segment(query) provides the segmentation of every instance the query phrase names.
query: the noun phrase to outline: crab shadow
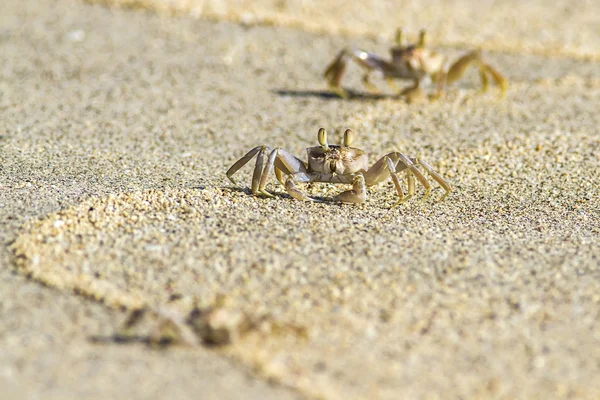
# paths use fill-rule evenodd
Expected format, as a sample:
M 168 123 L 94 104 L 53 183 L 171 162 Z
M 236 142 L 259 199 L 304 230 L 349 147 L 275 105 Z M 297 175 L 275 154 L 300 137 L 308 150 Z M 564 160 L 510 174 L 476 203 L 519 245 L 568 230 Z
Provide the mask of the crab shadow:
M 282 89 L 272 90 L 272 92 L 284 97 L 295 97 L 299 98 L 306 97 L 315 97 L 327 100 L 358 100 L 367 101 L 389 99 L 400 99 L 402 96 L 398 94 L 374 93 L 364 92 L 344 88 L 347 94 L 347 98 L 343 98 L 336 94 L 326 90 L 294 90 Z
M 268 200 L 272 199 L 267 196 L 256 196 L 252 193 L 251 189 L 231 186 L 225 186 L 221 188 L 228 190 L 232 192 L 243 193 L 249 196 L 258 198 L 259 199 Z M 287 201 L 298 201 L 293 198 L 288 194 L 283 192 L 273 191 L 268 192 L 273 195 L 274 198 L 284 199 Z M 315 200 L 319 203 L 338 204 L 338 202 L 335 202 L 331 197 L 317 196 L 311 196 L 310 197 Z

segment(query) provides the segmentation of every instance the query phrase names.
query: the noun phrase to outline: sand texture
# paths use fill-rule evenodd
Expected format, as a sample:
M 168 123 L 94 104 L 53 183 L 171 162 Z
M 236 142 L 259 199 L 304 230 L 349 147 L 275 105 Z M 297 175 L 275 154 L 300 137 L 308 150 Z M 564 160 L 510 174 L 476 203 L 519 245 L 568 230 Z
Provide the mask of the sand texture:
M 549 9 L 541 1 L 489 3 L 427 1 L 418 8 L 410 2 L 376 2 L 359 17 L 356 2 L 220 2 L 4 0 L 0 30 L 0 265 L 0 386 L 11 398 L 344 399 L 600 399 L 600 131 L 600 40 L 595 33 L 600 13 L 593 1 L 571 10 L 564 1 Z M 322 125 L 335 143 L 347 127 L 356 132 L 356 145 L 369 153 L 371 162 L 394 150 L 426 160 L 454 187 L 442 202 L 443 189 L 432 180 L 432 195 L 423 201 L 424 187 L 418 183 L 415 197 L 392 209 L 397 197 L 391 180 L 371 189 L 364 205 L 343 205 L 329 200 L 346 187 L 330 184 L 301 185 L 306 193 L 325 202 L 301 202 L 291 198 L 273 176 L 267 188 L 274 198 L 251 196 L 252 162 L 236 174 L 239 187 L 226 180 L 225 170 L 256 145 L 280 146 L 303 159 Z M 484 48 L 486 61 L 504 74 L 510 83 L 504 100 L 493 87 L 481 96 L 475 70 L 450 87 L 441 101 L 408 104 L 380 79 L 372 78 L 381 94 L 366 93 L 359 68 L 350 65 L 342 85 L 352 91 L 349 100 L 329 95 L 321 73 L 340 48 L 353 45 L 385 56 L 398 23 L 415 32 L 428 26 L 432 45 L 452 59 L 474 48 Z M 126 319 L 139 309 L 149 310 L 143 322 L 127 331 L 151 344 L 114 342 Z M 167 335 L 175 345 L 156 346 Z

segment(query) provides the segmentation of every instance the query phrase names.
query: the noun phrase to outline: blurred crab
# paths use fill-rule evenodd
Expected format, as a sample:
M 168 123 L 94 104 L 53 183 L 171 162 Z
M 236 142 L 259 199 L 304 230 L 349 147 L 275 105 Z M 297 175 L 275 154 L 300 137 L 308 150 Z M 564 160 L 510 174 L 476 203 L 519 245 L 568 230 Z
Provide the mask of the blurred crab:
M 423 96 L 421 83 L 429 79 L 437 84 L 437 92 L 429 98 L 434 99 L 441 97 L 446 84 L 449 84 L 461 78 L 470 65 L 478 66 L 483 92 L 487 90 L 489 81 L 488 74 L 500 90 L 503 97 L 507 87 L 507 81 L 499 72 L 483 61 L 481 52 L 477 50 L 467 53 L 449 66 L 445 56 L 429 49 L 425 48 L 426 34 L 425 30 L 421 30 L 418 44 L 411 44 L 404 46 L 402 42 L 402 30 L 398 29 L 396 35 L 396 45 L 390 49 L 391 61 L 387 61 L 377 55 L 360 50 L 347 48 L 342 50 L 327 68 L 324 74 L 330 90 L 344 98 L 348 97 L 346 91 L 341 87 L 340 83 L 348 61 L 353 60 L 367 71 L 362 79 L 368 90 L 376 93 L 377 89 L 369 82 L 369 74 L 374 71 L 382 75 L 390 85 L 395 88 L 393 79 L 411 80 L 413 85 L 403 90 L 400 95 L 405 95 L 409 103 Z
M 277 178 L 285 187 L 286 191 L 294 198 L 299 200 L 320 201 L 306 195 L 297 187 L 297 183 L 319 182 L 345 184 L 352 184 L 352 189 L 340 193 L 332 199 L 344 203 L 363 203 L 367 196 L 366 188 L 381 183 L 391 176 L 398 198 L 397 205 L 409 199 L 415 192 L 415 178 L 425 187 L 424 201 L 429 195 L 431 190 L 429 182 L 416 166 L 421 167 L 446 191 L 442 198 L 446 197 L 453 188 L 426 162 L 420 159 L 409 157 L 399 152 L 388 153 L 369 167 L 367 154 L 362 150 L 351 146 L 354 135 L 348 128 L 344 133 L 342 145 L 328 145 L 326 131 L 321 127 L 318 132 L 319 146 L 307 147 L 308 162 L 304 162 L 284 149 L 265 146 L 257 146 L 232 165 L 225 174 L 237 186 L 232 176 L 255 156 L 257 157 L 252 180 L 252 194 L 273 197 L 265 188 L 270 174 L 274 171 Z M 403 194 L 399 174 L 406 170 L 407 182 L 407 195 Z

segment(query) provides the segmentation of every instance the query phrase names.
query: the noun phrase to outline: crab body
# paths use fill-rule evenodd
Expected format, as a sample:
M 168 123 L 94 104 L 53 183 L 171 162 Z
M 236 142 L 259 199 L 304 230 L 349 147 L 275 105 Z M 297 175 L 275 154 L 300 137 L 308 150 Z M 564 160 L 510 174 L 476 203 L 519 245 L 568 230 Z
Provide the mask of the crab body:
M 312 172 L 330 173 L 340 175 L 350 175 L 359 171 L 368 169 L 368 155 L 360 149 L 352 147 L 346 147 L 335 145 L 329 145 L 327 151 L 320 146 L 311 147 L 307 149 L 308 163 L 308 170 Z
M 397 45 L 390 49 L 391 57 L 390 62 L 377 55 L 361 50 L 349 48 L 342 50 L 327 68 L 324 74 L 331 91 L 338 94 L 342 97 L 347 97 L 347 93 L 341 86 L 341 79 L 349 61 L 354 61 L 363 68 L 366 72 L 362 80 L 370 91 L 378 91 L 369 81 L 370 73 L 375 72 L 384 77 L 394 88 L 393 80 L 407 80 L 412 81 L 413 85 L 403 90 L 400 94 L 406 96 L 409 102 L 417 99 L 422 96 L 421 84 L 429 79 L 437 84 L 437 92 L 431 97 L 435 99 L 441 97 L 446 85 L 460 79 L 471 64 L 478 68 L 483 91 L 488 90 L 489 76 L 500 89 L 503 96 L 507 87 L 507 81 L 498 71 L 483 61 L 481 51 L 473 51 L 466 54 L 450 65 L 445 56 L 425 47 L 425 32 L 421 31 L 418 44 L 402 45 L 402 31 L 399 30 L 396 37 Z
M 449 184 L 425 161 L 407 156 L 399 152 L 390 152 L 369 167 L 368 156 L 363 150 L 350 146 L 354 136 L 350 130 L 345 131 L 342 145 L 328 145 L 326 132 L 322 127 L 318 133 L 319 146 L 307 148 L 307 162 L 302 161 L 284 149 L 265 146 L 257 146 L 232 165 L 226 173 L 227 177 L 235 184 L 232 176 L 253 158 L 257 157 L 252 180 L 252 194 L 257 195 L 274 196 L 265 190 L 270 174 L 274 171 L 277 178 L 285 187 L 287 192 L 295 199 L 317 201 L 302 192 L 298 187 L 298 183 L 318 182 L 342 184 L 352 184 L 352 189 L 340 193 L 332 200 L 348 203 L 363 203 L 366 199 L 366 188 L 380 183 L 391 177 L 399 198 L 396 204 L 400 204 L 415 194 L 415 178 L 425 187 L 424 199 L 428 197 L 431 189 L 430 184 L 417 167 L 418 165 L 446 190 L 444 197 L 452 190 Z M 402 171 L 406 172 L 408 186 L 407 195 L 403 192 L 399 175 Z

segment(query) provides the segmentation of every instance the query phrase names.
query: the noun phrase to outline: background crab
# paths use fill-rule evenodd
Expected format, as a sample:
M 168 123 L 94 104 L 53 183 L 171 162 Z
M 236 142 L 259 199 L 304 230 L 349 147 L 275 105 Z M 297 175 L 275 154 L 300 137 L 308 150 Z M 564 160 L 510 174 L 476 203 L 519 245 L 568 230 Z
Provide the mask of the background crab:
M 367 71 L 362 80 L 370 91 L 378 91 L 369 81 L 369 73 L 374 72 L 381 74 L 391 86 L 395 88 L 393 79 L 411 80 L 413 85 L 403 90 L 400 94 L 406 96 L 409 103 L 422 97 L 421 83 L 429 79 L 437 84 L 437 92 L 430 98 L 435 99 L 441 96 L 447 83 L 451 83 L 462 77 L 469 66 L 474 65 L 478 67 L 483 91 L 487 91 L 490 76 L 494 82 L 499 88 L 503 97 L 507 87 L 507 81 L 498 71 L 483 61 L 481 52 L 477 50 L 467 53 L 449 66 L 445 56 L 429 49 L 425 48 L 425 31 L 421 30 L 418 44 L 402 45 L 402 30 L 398 29 L 396 36 L 396 45 L 390 49 L 391 57 L 390 61 L 385 60 L 377 55 L 356 49 L 347 48 L 342 50 L 327 68 L 324 74 L 330 90 L 345 98 L 347 94 L 340 84 L 343 75 L 348 61 L 353 60 Z
M 420 159 L 409 157 L 399 152 L 388 153 L 369 167 L 367 154 L 359 148 L 350 147 L 354 136 L 351 130 L 344 131 L 343 145 L 328 145 L 326 131 L 321 127 L 318 132 L 319 146 L 307 147 L 308 162 L 304 162 L 284 149 L 265 146 L 258 146 L 252 149 L 228 169 L 226 175 L 235 184 L 232 176 L 255 156 L 257 157 L 252 180 L 252 191 L 254 195 L 274 196 L 265 190 L 269 175 L 273 170 L 277 178 L 285 187 L 287 192 L 295 199 L 317 201 L 305 194 L 297 187 L 297 183 L 318 182 L 352 184 L 352 189 L 342 192 L 333 199 L 345 203 L 363 203 L 367 195 L 366 188 L 380 183 L 391 177 L 399 198 L 395 205 L 402 203 L 415 194 L 415 178 L 425 187 L 424 201 L 429 195 L 431 190 L 430 184 L 416 166 L 421 166 L 431 177 L 443 187 L 446 192 L 442 199 L 450 193 L 452 187 L 428 163 Z M 401 171 L 406 171 L 408 188 L 406 197 L 401 187 L 399 175 Z

